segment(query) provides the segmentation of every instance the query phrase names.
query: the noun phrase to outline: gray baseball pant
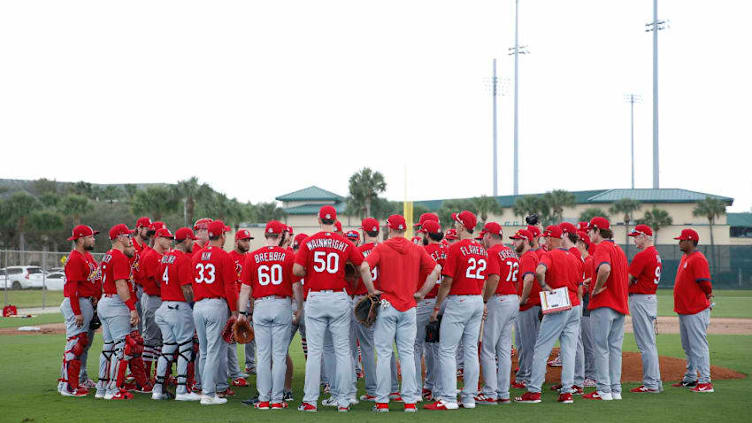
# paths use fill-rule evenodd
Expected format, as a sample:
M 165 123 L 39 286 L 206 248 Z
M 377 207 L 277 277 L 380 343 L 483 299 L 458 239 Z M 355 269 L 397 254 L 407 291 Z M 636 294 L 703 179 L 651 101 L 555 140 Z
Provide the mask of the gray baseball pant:
M 526 310 L 518 312 L 518 351 L 519 357 L 518 365 L 519 369 L 515 376 L 516 382 L 522 382 L 527 384 L 531 379 L 533 355 L 540 324 L 539 315 L 541 306 L 534 306 Z
M 255 300 L 253 320 L 255 336 L 257 340 L 257 389 L 259 393 L 259 401 L 265 402 L 279 403 L 283 402 L 285 373 L 287 368 L 286 357 L 288 350 L 292 319 L 292 308 L 290 298 L 266 297 Z
M 141 296 L 139 301 L 142 306 L 142 314 L 143 318 L 142 331 L 142 336 L 144 339 L 144 350 L 142 357 L 144 362 L 153 362 L 157 361 L 160 355 L 162 343 L 162 334 L 159 326 L 155 321 L 155 314 L 161 305 L 162 301 L 160 296 L 151 296 L 144 292 Z M 152 376 L 147 374 L 147 377 Z
M 432 361 L 433 357 L 429 357 L 425 347 L 431 343 L 425 343 L 426 327 L 428 324 L 435 305 L 435 298 L 422 300 L 418 303 L 416 309 L 416 331 L 414 347 L 414 363 L 417 387 L 421 396 L 423 387 L 422 368 L 422 359 L 425 353 L 425 362 L 427 371 L 426 378 L 426 383 L 428 380 L 429 370 L 433 363 Z
M 687 382 L 711 383 L 709 348 L 706 335 L 710 319 L 710 307 L 698 313 L 686 315 L 679 314 L 679 324 L 681 341 L 682 347 L 685 353 L 687 363 L 686 370 L 683 380 Z
M 584 357 L 584 372 L 585 378 L 595 380 L 595 366 L 594 349 L 591 329 L 590 324 L 590 314 L 584 314 L 581 318 L 581 335 Z
M 225 342 L 222 337 L 222 332 L 228 317 L 228 307 L 225 299 L 215 298 L 206 298 L 194 303 L 193 313 L 194 323 L 199 340 L 200 354 L 198 368 L 201 378 L 202 394 L 213 397 L 217 392 L 223 390 L 221 385 L 226 373 L 221 373 L 222 368 L 221 364 L 223 355 L 226 359 L 226 352 L 224 348 Z M 228 384 L 225 378 L 224 385 Z
M 624 333 L 624 323 L 625 315 L 619 313 L 608 307 L 602 307 L 591 310 L 590 322 L 592 335 L 594 343 L 595 367 L 598 392 L 607 393 L 621 393 L 622 348 Z
M 402 376 L 402 383 L 401 396 L 405 404 L 414 404 L 421 398 L 416 382 L 414 362 L 412 359 L 414 355 L 416 312 L 415 307 L 403 312 L 396 309 L 386 300 L 382 300 L 377 318 L 374 327 L 374 341 L 377 357 L 376 368 L 377 378 L 376 403 L 388 403 L 393 381 L 390 365 L 393 357 L 393 343 L 396 343 L 398 353 L 400 357 Z
M 66 325 L 66 345 L 64 351 L 64 358 L 61 369 L 61 379 L 64 381 L 68 380 L 68 367 L 66 363 L 72 360 L 78 360 L 80 365 L 80 371 L 78 377 L 79 382 L 86 382 L 86 353 L 93 342 L 93 333 L 89 330 L 89 326 L 94 314 L 94 308 L 89 298 L 79 298 L 78 300 L 81 313 L 83 317 L 83 323 L 81 327 L 76 326 L 75 315 L 70 304 L 70 299 L 65 297 L 60 306 Z M 78 343 L 78 338 L 73 338 L 83 333 L 87 333 L 87 344 L 82 353 L 77 356 L 71 351 Z M 58 391 L 65 387 L 63 382 L 58 383 Z
M 164 385 L 167 373 L 173 362 L 177 363 L 177 383 L 176 394 L 187 394 L 186 380 L 188 364 L 191 358 L 193 345 L 193 336 L 195 328 L 192 310 L 188 303 L 176 301 L 164 301 L 155 314 L 155 321 L 162 333 L 163 344 L 156 371 L 156 382 L 152 392 L 164 393 Z
M 377 390 L 377 378 L 376 359 L 374 343 L 374 326 L 366 327 L 356 320 L 354 324 L 355 333 L 359 344 L 360 344 L 361 360 L 364 372 L 364 380 L 366 394 L 372 396 L 376 396 Z M 395 357 L 393 353 L 390 360 L 391 376 L 392 379 L 390 392 L 397 392 L 399 389 L 399 383 Z M 356 303 L 360 297 L 356 297 L 354 303 Z
M 541 388 L 544 382 L 548 358 L 554 345 L 558 339 L 561 347 L 560 356 L 562 361 L 561 388 L 561 393 L 571 393 L 574 377 L 576 348 L 579 331 L 579 324 L 581 316 L 581 306 L 579 305 L 568 310 L 544 315 L 538 333 L 534 349 L 531 378 L 527 386 L 529 392 L 541 392 Z
M 245 359 L 245 368 L 250 369 L 255 369 L 256 365 L 255 354 L 256 356 L 256 345 L 255 339 L 250 342 L 244 345 Z M 253 325 L 252 318 L 252 314 L 249 319 L 251 326 Z M 250 300 L 246 309 L 250 309 Z
M 480 363 L 483 374 L 484 386 L 482 390 L 483 394 L 493 399 L 509 399 L 509 394 L 511 367 L 511 356 L 512 334 L 519 311 L 519 297 L 515 295 L 495 295 L 487 302 L 487 316 L 483 330 L 480 357 Z
M 450 403 L 457 403 L 457 397 L 456 352 L 461 339 L 464 345 L 464 384 L 461 394 L 461 400 L 463 404 L 474 404 L 478 388 L 479 371 L 478 350 L 478 341 L 484 306 L 482 296 L 478 295 L 469 295 L 459 296 L 451 295 L 446 298 L 446 305 L 441 324 L 439 354 L 441 370 L 441 400 Z
M 662 391 L 663 387 L 660 375 L 659 363 L 654 324 L 657 318 L 657 295 L 629 294 L 629 308 L 632 320 L 633 330 L 636 343 L 641 354 L 643 370 L 643 384 L 646 388 Z
M 100 382 L 103 383 L 96 388 L 99 390 L 106 390 L 107 394 L 115 395 L 118 391 L 116 378 L 119 365 L 126 365 L 120 362 L 124 358 L 125 338 L 133 329 L 137 329 L 137 327 L 132 328 L 130 324 L 130 311 L 117 294 L 110 296 L 105 296 L 99 301 L 97 309 L 98 315 L 102 324 L 102 335 L 104 344 L 103 355 L 108 349 L 108 362 L 103 365 L 100 361 Z M 106 375 L 102 375 L 102 370 L 107 371 Z

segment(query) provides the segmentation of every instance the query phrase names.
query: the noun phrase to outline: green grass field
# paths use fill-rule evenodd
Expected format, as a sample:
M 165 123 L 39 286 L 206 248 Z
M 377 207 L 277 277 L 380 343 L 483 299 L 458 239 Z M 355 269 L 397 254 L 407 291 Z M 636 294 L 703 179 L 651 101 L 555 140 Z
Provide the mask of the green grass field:
M 40 289 L 35 289 L 33 290 L 9 290 L 0 292 L 0 297 L 9 304 L 12 304 L 19 308 L 42 307 L 43 303 L 43 295 L 45 307 L 58 308 L 63 299 L 63 291 L 44 291 Z
M 241 404 L 240 400 L 251 396 L 251 388 L 239 388 L 237 396 L 225 405 L 208 407 L 193 403 L 182 403 L 150 400 L 150 395 L 136 394 L 135 401 L 107 402 L 92 398 L 62 398 L 56 391 L 56 379 L 59 375 L 60 357 L 64 342 L 62 335 L 15 335 L 0 337 L 0 374 L 1 422 L 69 422 L 108 421 L 181 422 L 248 422 L 350 421 L 357 419 L 362 422 L 387 421 L 417 421 L 426 422 L 450 418 L 454 421 L 473 422 L 507 419 L 514 421 L 597 421 L 601 422 L 694 421 L 746 422 L 752 410 L 749 393 L 752 388 L 750 377 L 740 380 L 714 381 L 716 394 L 697 394 L 667 386 L 663 395 L 624 394 L 624 400 L 605 403 L 577 399 L 574 405 L 561 405 L 555 402 L 556 396 L 546 387 L 542 405 L 513 404 L 504 406 L 480 406 L 474 410 L 461 410 L 449 412 L 430 412 L 422 409 L 415 415 L 407 415 L 395 404 L 390 415 L 376 415 L 370 411 L 371 403 L 360 403 L 348 414 L 338 414 L 335 409 L 321 407 L 318 414 L 301 413 L 291 408 L 278 412 L 253 410 Z M 752 361 L 749 353 L 752 349 L 752 336 L 716 335 L 709 337 L 712 364 L 726 367 L 748 374 L 752 373 Z M 295 364 L 294 392 L 296 400 L 292 405 L 297 406 L 302 394 L 304 362 L 300 344 L 296 339 L 291 350 Z M 678 335 L 658 335 L 659 350 L 662 355 L 683 357 Z M 101 347 L 101 337 L 97 335 L 88 368 L 90 376 L 97 373 L 97 353 Z M 637 351 L 632 335 L 626 333 L 624 348 L 628 351 Z M 625 391 L 637 385 L 625 383 Z

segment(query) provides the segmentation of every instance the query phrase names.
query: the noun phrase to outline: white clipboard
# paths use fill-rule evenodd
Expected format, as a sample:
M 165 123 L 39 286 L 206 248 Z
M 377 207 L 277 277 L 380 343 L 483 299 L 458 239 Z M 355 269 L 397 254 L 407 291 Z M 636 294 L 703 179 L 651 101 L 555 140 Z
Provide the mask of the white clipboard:
M 568 289 L 564 287 L 554 289 L 551 291 L 542 291 L 538 294 L 540 295 L 542 312 L 544 315 L 547 314 L 555 313 L 571 309 L 572 307 L 569 296 Z

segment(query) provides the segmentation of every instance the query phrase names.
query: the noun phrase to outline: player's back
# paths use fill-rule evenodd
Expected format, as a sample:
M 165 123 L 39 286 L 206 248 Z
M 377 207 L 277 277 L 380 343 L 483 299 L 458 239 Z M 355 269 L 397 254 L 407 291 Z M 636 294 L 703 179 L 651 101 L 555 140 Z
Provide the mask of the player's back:
M 443 276 L 453 277 L 453 280 L 449 295 L 481 295 L 486 276 L 486 271 L 488 267 L 488 254 L 484 247 L 472 239 L 465 239 L 452 244 L 447 253 L 446 266 L 442 273 Z
M 293 280 L 292 269 L 294 258 L 289 250 L 278 246 L 265 246 L 246 255 L 246 261 L 243 267 L 244 276 L 242 280 L 251 281 L 253 298 L 261 298 L 273 295 L 288 297 L 292 297 L 292 284 Z
M 321 231 L 306 239 L 302 244 L 296 256 L 295 263 L 305 266 L 306 270 L 305 282 L 308 288 L 315 291 L 326 290 L 342 291 L 346 287 L 345 272 L 345 265 L 355 255 L 360 256 L 362 261 L 362 256 L 355 246 L 348 240 L 334 232 Z M 354 264 L 361 265 L 360 262 Z

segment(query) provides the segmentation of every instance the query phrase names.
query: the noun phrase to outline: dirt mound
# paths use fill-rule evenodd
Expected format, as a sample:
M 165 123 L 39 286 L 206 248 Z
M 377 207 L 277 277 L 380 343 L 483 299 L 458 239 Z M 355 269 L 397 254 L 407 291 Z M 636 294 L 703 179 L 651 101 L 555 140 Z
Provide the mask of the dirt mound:
M 752 335 L 752 319 L 742 318 L 721 318 L 711 317 L 710 324 L 708 330 L 708 334 L 735 335 Z M 662 334 L 679 334 L 679 320 L 678 316 L 659 316 L 657 320 L 657 333 Z M 625 332 L 632 333 L 633 329 L 630 315 L 625 318 Z
M 66 328 L 65 323 L 51 323 L 53 324 L 31 325 L 28 326 L 41 328 L 39 331 L 20 331 L 18 327 L 8 328 L 0 328 L 0 335 L 27 335 L 50 334 L 65 334 Z

